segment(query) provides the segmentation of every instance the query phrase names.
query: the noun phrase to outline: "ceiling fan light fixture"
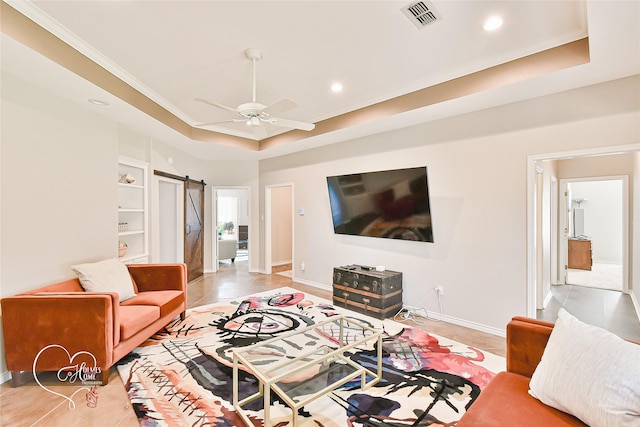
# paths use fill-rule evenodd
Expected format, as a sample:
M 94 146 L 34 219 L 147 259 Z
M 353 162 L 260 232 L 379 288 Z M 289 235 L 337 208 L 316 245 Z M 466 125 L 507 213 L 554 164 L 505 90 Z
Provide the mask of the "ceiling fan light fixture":
M 257 49 L 253 48 L 245 49 L 245 56 L 252 61 L 252 102 L 244 103 L 235 108 L 231 107 L 204 99 L 197 98 L 196 101 L 236 114 L 237 118 L 210 123 L 200 124 L 200 126 L 211 125 L 228 122 L 237 123 L 245 122 L 247 126 L 255 127 L 254 132 L 264 137 L 268 137 L 264 124 L 270 124 L 292 129 L 296 129 L 310 131 L 315 128 L 315 124 L 280 118 L 272 116 L 297 107 L 295 103 L 287 99 L 283 99 L 267 106 L 257 102 L 256 97 L 256 62 L 262 58 L 262 53 Z

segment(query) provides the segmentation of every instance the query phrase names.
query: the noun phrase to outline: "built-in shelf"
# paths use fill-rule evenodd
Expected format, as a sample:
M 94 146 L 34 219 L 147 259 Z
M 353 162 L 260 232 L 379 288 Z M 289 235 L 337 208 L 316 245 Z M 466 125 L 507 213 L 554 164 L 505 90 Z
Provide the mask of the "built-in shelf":
M 133 184 L 125 183 L 120 183 L 120 182 L 117 184 L 121 187 L 134 188 L 136 188 L 144 190 L 146 188 L 142 185 Z
M 118 239 L 127 245 L 126 253 L 118 259 L 126 263 L 148 263 L 148 257 L 148 168 L 148 164 L 138 160 L 120 156 L 118 164 L 118 174 L 117 178 L 118 188 L 118 231 Z M 121 182 L 126 177 L 135 182 Z
M 146 232 L 143 230 L 127 230 L 129 231 L 118 232 L 119 236 L 127 236 L 140 234 L 144 234 Z

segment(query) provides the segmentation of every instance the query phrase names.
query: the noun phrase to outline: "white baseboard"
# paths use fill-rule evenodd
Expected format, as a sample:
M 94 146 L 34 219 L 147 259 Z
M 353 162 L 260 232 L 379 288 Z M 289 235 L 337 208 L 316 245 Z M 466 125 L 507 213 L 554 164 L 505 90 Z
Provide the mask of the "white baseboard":
M 292 281 L 296 283 L 298 283 L 309 286 L 327 291 L 332 291 L 332 285 L 327 285 L 322 283 L 310 281 L 308 280 L 302 279 L 298 277 L 292 277 Z
M 465 320 L 433 312 L 426 311 L 430 319 L 431 318 L 475 330 L 487 333 L 501 337 L 506 337 L 506 329 L 500 329 Z M 332 285 L 328 285 L 299 278 L 300 277 L 293 277 L 291 281 L 328 291 L 332 291 Z
M 550 302 L 553 297 L 553 295 L 551 291 L 549 291 L 543 302 L 543 309 L 547 307 L 548 303 Z
M 494 335 L 501 337 L 506 337 L 506 329 L 501 329 L 492 327 L 458 318 L 441 314 L 439 313 L 427 311 L 429 318 L 431 318 L 464 327 L 482 332 L 488 333 Z
M 285 261 L 280 261 L 272 262 L 272 267 L 289 264 L 292 264 L 292 260 L 283 260 Z
M 633 292 L 630 292 L 629 294 L 631 298 L 633 304 L 639 321 L 640 321 L 640 303 Z
M 11 379 L 11 375 L 9 371 L 5 371 L 0 374 L 0 383 L 4 383 L 10 380 Z

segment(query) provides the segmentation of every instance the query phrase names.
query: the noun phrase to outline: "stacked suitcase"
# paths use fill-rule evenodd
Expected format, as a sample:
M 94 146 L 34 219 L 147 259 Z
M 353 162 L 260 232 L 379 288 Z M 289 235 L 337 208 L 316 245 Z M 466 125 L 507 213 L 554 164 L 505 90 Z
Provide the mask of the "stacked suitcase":
M 402 273 L 388 270 L 378 271 L 374 268 L 355 265 L 336 267 L 333 272 L 333 299 L 334 305 L 352 310 L 379 319 L 394 316 L 402 307 Z

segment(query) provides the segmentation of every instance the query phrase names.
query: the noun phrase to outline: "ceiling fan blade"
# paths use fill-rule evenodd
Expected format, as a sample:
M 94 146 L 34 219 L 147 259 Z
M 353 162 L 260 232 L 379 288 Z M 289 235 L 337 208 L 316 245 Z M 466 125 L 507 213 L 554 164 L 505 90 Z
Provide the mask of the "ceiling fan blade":
M 270 115 L 274 114 L 278 114 L 292 109 L 297 108 L 297 104 L 291 100 L 285 99 L 276 102 L 262 109 L 261 112 Z
M 239 113 L 237 109 L 226 106 L 222 104 L 217 103 L 204 99 L 194 99 L 197 101 L 222 109 L 235 113 Z
M 225 120 L 213 122 L 205 123 L 198 123 L 193 126 L 197 127 L 202 127 L 216 125 L 226 123 L 245 122 L 246 122 L 246 119 L 228 119 L 230 120 Z
M 294 129 L 298 129 L 306 131 L 310 131 L 315 128 L 315 124 L 311 123 L 297 121 L 286 119 L 271 117 L 268 121 L 273 124 L 273 125 L 290 128 Z

